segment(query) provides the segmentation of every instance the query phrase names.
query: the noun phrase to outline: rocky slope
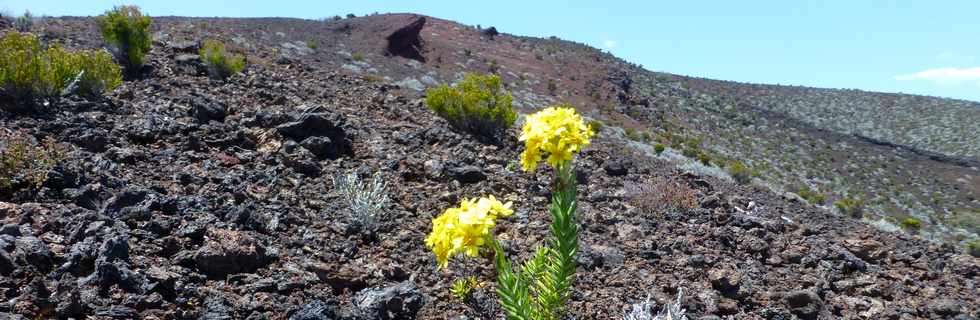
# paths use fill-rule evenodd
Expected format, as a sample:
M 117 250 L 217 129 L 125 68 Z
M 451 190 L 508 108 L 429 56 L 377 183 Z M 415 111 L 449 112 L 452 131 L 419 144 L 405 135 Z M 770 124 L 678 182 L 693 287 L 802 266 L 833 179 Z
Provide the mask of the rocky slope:
M 451 280 L 470 274 L 492 284 L 492 268 L 468 262 L 440 272 L 423 244 L 432 217 L 462 198 L 491 193 L 515 203 L 518 212 L 497 228 L 512 256 L 527 258 L 546 235 L 549 176 L 513 170 L 520 148 L 512 134 L 502 145 L 488 145 L 456 132 L 426 109 L 412 87 L 419 83 L 452 81 L 461 71 L 489 69 L 492 61 L 460 57 L 492 54 L 498 72 L 526 78 L 511 88 L 527 111 L 558 100 L 586 105 L 592 95 L 576 86 L 592 85 L 603 101 L 621 101 L 610 110 L 582 108 L 597 118 L 619 119 L 626 128 L 644 123 L 643 112 L 627 115 L 642 95 L 623 88 L 625 77 L 587 76 L 591 69 L 544 62 L 605 59 L 604 55 L 580 55 L 589 48 L 554 40 L 527 40 L 539 49 L 519 51 L 523 38 L 490 35 L 430 17 L 421 34 L 423 62 L 387 50 L 384 37 L 416 20 L 412 15 L 384 15 L 327 22 L 280 19 L 155 19 L 156 39 L 144 77 L 129 81 L 103 100 L 62 99 L 31 114 L 0 113 L 3 130 L 22 130 L 36 138 L 52 137 L 68 149 L 68 159 L 55 168 L 42 189 L 0 194 L 0 315 L 11 318 L 282 319 L 499 319 L 491 284 L 463 302 L 449 296 Z M 976 319 L 980 261 L 953 245 L 932 243 L 912 234 L 884 232 L 758 185 L 740 185 L 701 171 L 679 168 L 670 151 L 659 157 L 645 151 L 649 145 L 623 139 L 622 130 L 607 128 L 579 158 L 582 235 L 578 275 L 568 312 L 572 319 L 614 318 L 648 296 L 662 304 L 683 290 L 683 305 L 694 319 Z M 391 203 L 376 235 L 365 234 L 350 224 L 350 213 L 331 186 L 336 176 L 352 171 L 366 177 L 378 171 L 388 182 Z M 200 40 L 216 37 L 238 45 L 251 61 L 245 72 L 224 82 L 207 79 L 191 55 Z M 37 31 L 73 47 L 97 47 L 99 42 L 90 18 L 59 18 L 39 23 Z M 690 207 L 643 205 L 677 189 L 696 200 Z M 652 181 L 675 180 L 670 190 L 657 189 Z M 547 81 L 555 74 L 567 75 L 550 91 Z M 456 41 L 468 44 L 450 49 L 439 41 Z M 666 89 L 671 96 L 689 89 Z M 685 111 L 686 101 L 670 108 Z

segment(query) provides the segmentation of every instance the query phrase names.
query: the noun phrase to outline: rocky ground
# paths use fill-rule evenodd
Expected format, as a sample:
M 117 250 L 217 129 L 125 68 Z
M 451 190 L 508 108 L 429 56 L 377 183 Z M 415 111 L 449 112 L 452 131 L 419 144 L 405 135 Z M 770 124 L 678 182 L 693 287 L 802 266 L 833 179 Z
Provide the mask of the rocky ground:
M 68 150 L 68 159 L 55 168 L 42 188 L 0 194 L 0 316 L 16 319 L 58 318 L 133 319 L 501 319 L 494 300 L 492 267 L 469 261 L 439 272 L 423 243 L 432 217 L 461 199 L 490 193 L 515 203 L 516 214 L 496 228 L 512 258 L 527 258 L 546 236 L 549 175 L 522 173 L 514 164 L 521 149 L 512 131 L 501 145 L 488 145 L 455 131 L 425 108 L 415 94 L 386 80 L 348 74 L 342 66 L 304 58 L 262 59 L 258 43 L 248 50 L 257 57 L 244 73 L 222 82 L 208 79 L 189 55 L 201 39 L 169 36 L 156 40 L 146 71 L 102 100 L 61 99 L 31 114 L 0 113 L 3 130 L 23 130 L 35 138 L 53 137 Z M 614 132 L 603 132 L 578 159 L 582 226 L 578 274 L 568 311 L 570 319 L 613 319 L 647 297 L 664 304 L 683 290 L 682 304 L 693 319 L 976 319 L 980 310 L 980 260 L 951 245 L 940 245 L 903 233 L 887 233 L 755 186 L 744 186 L 679 169 L 669 162 L 632 151 Z M 366 177 L 378 171 L 387 180 L 391 202 L 376 234 L 356 229 L 332 185 L 335 176 L 352 171 Z M 663 178 L 674 179 L 696 199 L 692 209 L 641 205 L 644 194 L 636 189 Z M 447 292 L 453 279 L 469 275 L 491 284 L 462 302 Z M 92 31 L 72 24 L 88 21 L 65 19 L 71 46 L 97 46 Z

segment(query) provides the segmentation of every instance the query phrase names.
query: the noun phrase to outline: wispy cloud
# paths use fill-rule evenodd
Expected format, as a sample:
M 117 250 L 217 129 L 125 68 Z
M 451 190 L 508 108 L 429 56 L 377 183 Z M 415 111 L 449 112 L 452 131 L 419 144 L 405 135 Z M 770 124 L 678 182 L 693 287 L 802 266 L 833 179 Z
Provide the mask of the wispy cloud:
M 615 47 L 616 47 L 617 43 L 615 40 L 605 40 L 603 43 L 604 47 L 611 49 Z
M 940 85 L 957 85 L 965 83 L 975 83 L 980 85 L 980 67 L 973 67 L 971 68 L 941 68 L 929 69 L 914 73 L 894 76 L 894 80 L 905 81 L 923 80 L 933 82 Z

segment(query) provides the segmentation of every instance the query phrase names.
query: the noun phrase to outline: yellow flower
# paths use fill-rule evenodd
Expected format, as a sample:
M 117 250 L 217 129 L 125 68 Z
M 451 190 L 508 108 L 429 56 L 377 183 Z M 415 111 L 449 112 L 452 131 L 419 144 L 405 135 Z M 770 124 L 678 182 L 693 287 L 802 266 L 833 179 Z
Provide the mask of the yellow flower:
M 486 245 L 497 218 L 512 215 L 511 202 L 503 203 L 491 196 L 487 197 L 475 198 L 462 201 L 459 206 L 446 209 L 444 213 L 432 220 L 433 230 L 425 240 L 426 245 L 436 256 L 440 268 L 446 267 L 450 258 L 460 253 L 473 257 L 479 255 L 479 248 Z
M 529 172 L 535 170 L 543 155 L 547 154 L 546 162 L 556 169 L 560 164 L 570 161 L 575 153 L 580 152 L 582 148 L 588 145 L 594 133 L 585 123 L 582 118 L 573 108 L 565 106 L 547 108 L 528 116 L 523 126 L 519 140 L 525 142 L 525 149 L 521 155 L 521 162 L 524 170 Z

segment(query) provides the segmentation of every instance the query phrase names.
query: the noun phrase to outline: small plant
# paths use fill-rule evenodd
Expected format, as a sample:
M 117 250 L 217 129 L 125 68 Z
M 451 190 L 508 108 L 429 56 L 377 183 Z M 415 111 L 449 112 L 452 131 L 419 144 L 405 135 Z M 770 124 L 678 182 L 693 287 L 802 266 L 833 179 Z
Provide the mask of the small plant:
M 313 40 L 308 40 L 306 43 L 307 47 L 310 49 L 316 50 L 318 47 L 318 43 Z
M 679 210 L 690 210 L 698 207 L 696 196 L 696 191 L 687 184 L 672 178 L 656 178 L 652 182 L 644 184 L 640 184 L 629 187 L 629 200 L 631 204 L 644 212 L 653 212 L 664 209 Z
M 55 44 L 43 50 L 37 37 L 30 33 L 8 32 L 0 40 L 0 86 L 5 96 L 14 101 L 13 105 L 29 105 L 34 98 L 50 98 L 73 93 L 88 96 L 100 95 L 117 87 L 121 82 L 121 72 L 119 66 L 114 63 L 108 53 L 101 51 L 68 51 Z
M 207 68 L 210 76 L 217 79 L 225 79 L 232 75 L 240 72 L 244 69 L 245 61 L 244 55 L 236 54 L 232 54 L 227 51 L 224 44 L 215 40 L 205 40 L 200 50 L 200 57 Z
M 806 187 L 798 187 L 796 193 L 798 195 L 810 203 L 816 205 L 823 205 L 826 201 L 826 196 L 810 189 Z
M 469 257 L 479 257 L 483 251 L 491 250 L 497 274 L 497 294 L 501 308 L 507 313 L 507 319 L 543 320 L 560 319 L 573 284 L 575 269 L 575 256 L 578 250 L 577 186 L 572 163 L 575 154 L 588 144 L 593 134 L 572 107 L 550 107 L 528 116 L 519 139 L 526 144 L 520 158 L 523 169 L 528 172 L 534 172 L 542 159 L 554 169 L 556 179 L 552 195 L 550 237 L 546 246 L 539 247 L 532 258 L 516 269 L 507 258 L 503 247 L 493 235 L 492 231 L 497 219 L 513 214 L 512 203 L 502 203 L 492 196 L 465 200 L 457 207 L 449 208 L 433 220 L 433 230 L 426 239 L 426 245 L 436 256 L 439 268 L 447 267 L 450 259 L 462 253 Z
M 488 64 L 488 69 L 489 73 L 493 73 L 494 74 L 498 73 L 499 69 L 499 67 L 498 63 L 496 59 L 491 59 Z
M 903 219 L 900 224 L 902 228 L 907 230 L 910 231 L 915 232 L 921 229 L 922 227 L 922 222 L 919 220 L 915 218 L 911 217 L 906 217 L 908 218 Z
M 841 212 L 853 218 L 861 218 L 863 215 L 863 210 L 864 204 L 863 200 L 851 198 L 844 198 L 834 202 L 834 206 Z
M 389 200 L 386 189 L 387 184 L 381 174 L 378 172 L 374 174 L 369 182 L 364 181 L 358 176 L 356 172 L 352 172 L 334 178 L 333 185 L 334 189 L 348 206 L 352 213 L 349 219 L 352 225 L 359 227 L 361 230 L 371 234 L 377 230 L 378 221 L 383 218 L 384 212 Z
M 661 143 L 656 143 L 654 146 L 654 150 L 658 155 L 663 153 L 665 150 L 665 145 Z
M 744 184 L 748 183 L 751 179 L 751 171 L 740 161 L 735 160 L 731 162 L 728 167 L 728 172 L 736 182 L 740 184 Z
M 698 155 L 698 161 L 704 165 L 710 165 L 711 161 L 711 159 L 709 155 L 707 153 L 703 152 L 699 152 Z
M 56 143 L 53 138 L 49 137 L 37 144 L 33 143 L 32 138 L 25 133 L 20 131 L 12 132 L 0 131 L 0 194 L 7 194 L 17 186 L 22 184 L 29 188 L 39 189 L 47 179 L 49 171 L 65 158 L 65 153 Z
M 627 138 L 630 140 L 638 141 L 640 139 L 640 135 L 634 128 L 630 128 L 628 127 L 624 129 L 624 132 Z
M 555 94 L 558 88 L 557 87 L 557 82 L 553 79 L 549 79 L 547 83 L 547 89 L 550 94 L 553 95 Z
M 588 125 L 593 132 L 598 133 L 602 130 L 605 125 L 601 120 L 592 120 L 588 122 Z
M 677 297 L 676 302 L 665 304 L 662 310 L 658 313 L 654 315 L 652 312 L 653 306 L 649 297 L 643 302 L 641 303 L 632 304 L 632 310 L 628 313 L 624 314 L 623 320 L 687 320 L 686 314 L 686 310 L 682 308 L 682 291 L 679 291 Z
M 966 246 L 967 252 L 971 255 L 975 257 L 980 257 L 980 239 L 973 239 L 975 240 L 968 241 L 966 242 Z
M 139 8 L 135 6 L 117 6 L 96 19 L 104 41 L 108 44 L 116 58 L 126 69 L 131 74 L 137 73 L 144 64 L 144 56 L 151 48 L 151 40 L 148 28 L 151 23 L 151 19 L 141 13 Z
M 363 54 L 359 52 L 356 52 L 352 54 L 351 58 L 355 61 L 363 61 L 365 58 Z
M 30 32 L 33 26 L 34 18 L 30 11 L 25 11 L 23 15 L 16 18 L 13 22 L 14 29 L 20 32 Z
M 479 282 L 475 277 L 471 276 L 464 279 L 455 279 L 450 289 L 450 293 L 455 297 L 460 300 L 464 300 L 469 297 L 472 291 L 477 288 L 481 288 L 485 286 L 482 282 Z
M 487 75 L 469 74 L 455 87 L 444 85 L 427 90 L 426 103 L 429 109 L 433 111 L 439 116 L 448 120 L 450 124 L 459 129 L 493 141 L 497 140 L 501 134 L 515 122 L 517 116 L 512 106 L 512 96 L 502 89 L 500 77 L 496 75 Z

